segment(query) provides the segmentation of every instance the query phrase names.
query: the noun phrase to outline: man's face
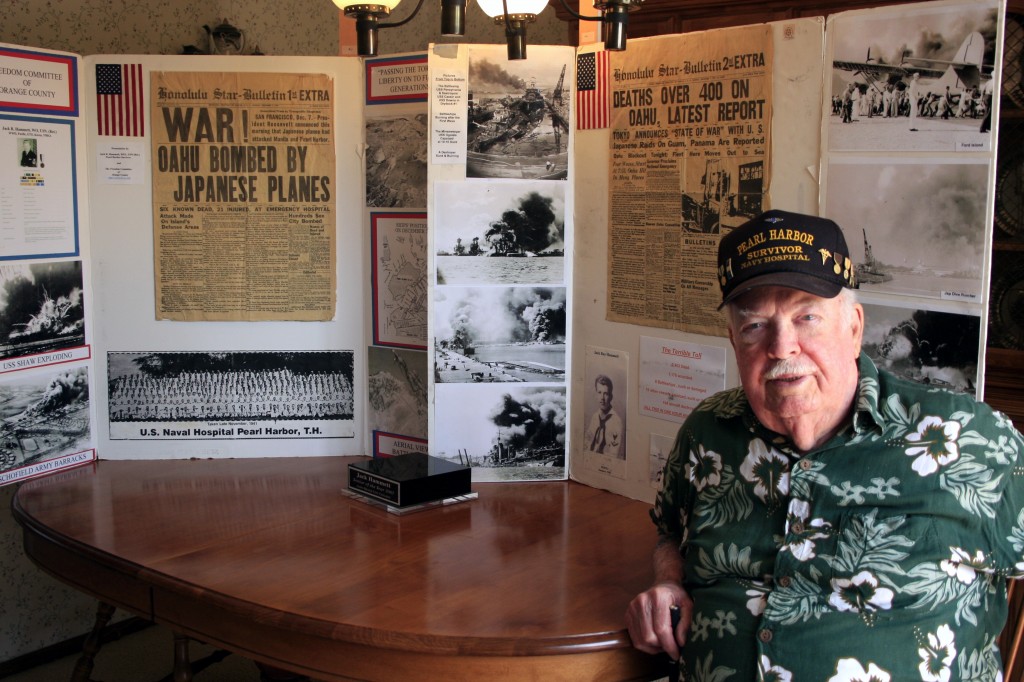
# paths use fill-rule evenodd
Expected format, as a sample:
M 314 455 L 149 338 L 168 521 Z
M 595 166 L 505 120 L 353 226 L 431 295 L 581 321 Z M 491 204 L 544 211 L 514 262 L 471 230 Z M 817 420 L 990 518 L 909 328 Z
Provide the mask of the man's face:
M 787 287 L 767 286 L 753 289 L 736 300 L 729 316 L 729 334 L 736 356 L 743 388 L 758 419 L 771 430 L 791 437 L 800 449 L 809 449 L 808 440 L 796 438 L 796 434 L 809 432 L 819 437 L 830 435 L 850 410 L 858 382 L 857 358 L 860 351 L 863 328 L 863 309 L 856 303 L 846 316 L 840 298 L 827 299 Z
M 600 383 L 596 385 L 596 391 L 598 400 L 599 408 L 602 413 L 606 413 L 611 409 L 612 393 L 610 387 L 605 384 Z

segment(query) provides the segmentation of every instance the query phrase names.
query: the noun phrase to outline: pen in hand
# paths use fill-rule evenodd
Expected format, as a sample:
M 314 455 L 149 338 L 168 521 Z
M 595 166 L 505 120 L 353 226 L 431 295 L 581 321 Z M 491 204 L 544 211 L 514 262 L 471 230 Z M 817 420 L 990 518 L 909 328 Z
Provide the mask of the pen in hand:
M 678 605 L 674 604 L 670 606 L 670 616 L 673 635 L 674 637 L 676 629 L 680 623 L 681 619 L 681 611 Z M 678 659 L 670 661 L 672 664 L 669 671 L 668 678 L 669 682 L 678 682 L 680 673 Z

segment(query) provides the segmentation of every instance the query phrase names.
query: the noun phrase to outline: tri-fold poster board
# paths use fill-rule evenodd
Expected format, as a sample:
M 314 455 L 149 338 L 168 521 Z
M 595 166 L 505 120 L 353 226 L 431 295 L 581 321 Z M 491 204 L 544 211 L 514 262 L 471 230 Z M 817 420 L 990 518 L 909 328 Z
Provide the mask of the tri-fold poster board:
M 845 229 L 867 311 L 865 349 L 879 363 L 908 377 L 982 396 L 1003 7 L 999 2 L 929 2 L 688 34 L 630 40 L 626 51 L 532 45 L 529 60 L 507 61 L 503 45 L 433 45 L 425 53 L 369 58 L 82 55 L 0 44 L 0 483 L 19 482 L 97 459 L 428 454 L 472 467 L 473 482 L 572 479 L 640 499 L 652 499 L 674 432 L 700 399 L 739 381 L 717 304 L 716 249 L 720 236 L 770 206 L 831 217 Z

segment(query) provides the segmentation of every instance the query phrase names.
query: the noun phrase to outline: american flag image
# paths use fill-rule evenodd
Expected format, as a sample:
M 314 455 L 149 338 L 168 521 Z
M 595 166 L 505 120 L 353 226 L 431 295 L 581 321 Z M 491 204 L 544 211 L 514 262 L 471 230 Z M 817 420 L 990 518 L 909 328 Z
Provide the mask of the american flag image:
M 580 54 L 577 58 L 577 91 L 576 95 L 577 115 L 577 130 L 608 128 L 610 120 L 610 107 L 608 87 L 609 79 L 609 51 Z
M 142 71 L 142 64 L 96 64 L 97 117 L 98 134 L 102 136 L 143 136 L 145 131 L 144 122 Z

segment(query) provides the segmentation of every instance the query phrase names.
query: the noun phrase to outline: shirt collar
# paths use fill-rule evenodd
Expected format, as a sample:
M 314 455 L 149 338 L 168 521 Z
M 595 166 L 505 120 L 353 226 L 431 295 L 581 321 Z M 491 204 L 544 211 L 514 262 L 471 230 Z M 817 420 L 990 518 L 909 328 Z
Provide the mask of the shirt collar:
M 857 359 L 858 367 L 858 383 L 851 425 L 855 433 L 861 435 L 870 430 L 883 428 L 885 421 L 879 409 L 880 390 L 879 371 L 877 367 L 868 355 L 862 351 Z M 774 440 L 776 445 L 787 442 L 781 437 L 767 429 L 758 421 L 744 393 L 742 397 L 742 417 L 748 428 L 756 429 L 775 436 Z M 742 393 L 742 388 L 734 389 L 738 390 Z
M 880 391 L 879 370 L 869 356 L 862 351 L 858 359 L 858 367 L 859 381 L 853 415 L 852 425 L 855 433 L 862 434 L 873 428 L 883 428 L 885 421 L 879 409 Z

